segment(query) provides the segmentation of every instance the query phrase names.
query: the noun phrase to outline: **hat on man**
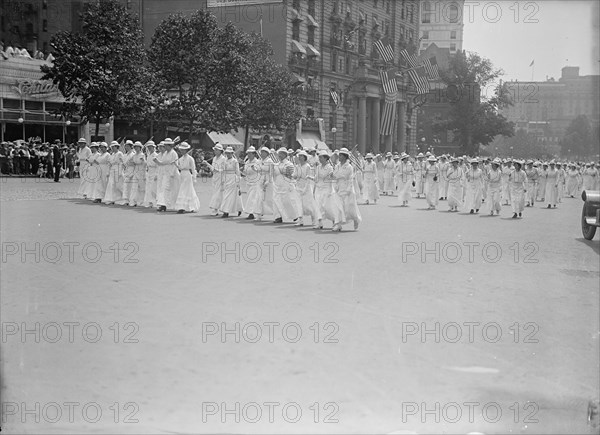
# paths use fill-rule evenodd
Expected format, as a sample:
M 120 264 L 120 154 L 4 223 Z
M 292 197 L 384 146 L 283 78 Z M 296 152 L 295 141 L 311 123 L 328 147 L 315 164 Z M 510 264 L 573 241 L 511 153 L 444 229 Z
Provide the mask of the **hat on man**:
M 451 163 L 455 163 L 454 162 L 458 163 L 459 161 L 459 157 L 452 157 L 450 160 Z
M 396 154 L 393 156 L 394 161 L 395 160 L 396 160 L 400 159 L 400 155 Z
M 215 150 L 217 150 L 223 152 L 224 150 L 223 145 L 218 142 L 216 142 L 212 149 Z
M 121 145 L 116 141 L 112 141 L 110 145 L 110 147 L 118 147 Z
M 230 153 L 233 154 L 234 152 L 233 148 L 230 146 L 228 146 L 225 150 L 224 152 L 226 153 Z
M 339 154 L 343 154 L 344 155 L 349 156 L 350 154 L 349 150 L 346 148 L 342 148 L 339 150 Z
M 184 141 L 178 145 L 178 148 L 182 150 L 189 150 L 191 147 L 188 143 Z
M 78 141 L 78 143 L 82 143 L 86 144 L 87 143 L 86 139 L 82 137 L 82 139 L 81 137 Z

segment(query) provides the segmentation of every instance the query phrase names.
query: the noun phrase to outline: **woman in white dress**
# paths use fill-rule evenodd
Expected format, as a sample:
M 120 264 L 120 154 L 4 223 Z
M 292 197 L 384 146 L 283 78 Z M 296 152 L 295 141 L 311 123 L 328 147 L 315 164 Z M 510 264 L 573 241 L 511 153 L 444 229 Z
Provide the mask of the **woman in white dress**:
M 148 141 L 145 146 L 147 151 L 145 181 L 145 193 L 144 195 L 143 206 L 151 208 L 156 205 L 156 204 L 158 173 L 158 164 L 153 160 L 159 156 L 155 151 L 155 141 Z
M 420 198 L 424 193 L 423 172 L 424 174 L 425 168 L 424 156 L 421 152 L 417 156 L 417 160 L 414 162 L 413 167 L 415 174 L 416 186 L 415 186 L 417 198 Z
M 257 157 L 257 152 L 254 146 L 250 146 L 246 152 L 247 158 L 242 174 L 247 188 L 247 196 L 244 207 L 244 213 L 248 214 L 247 220 L 253 220 L 256 218 L 262 218 L 263 210 L 264 191 L 261 176 L 261 161 Z
M 544 197 L 546 201 L 548 209 L 557 207 L 558 197 L 558 181 L 559 174 L 556 168 L 555 162 L 554 160 L 550 162 L 550 168 L 546 171 L 545 176 L 546 181 L 545 186 L 545 192 Z
M 572 198 L 574 198 L 578 193 L 578 189 L 581 182 L 581 175 L 577 169 L 575 164 L 571 163 L 568 170 L 566 174 L 566 194 Z
M 463 170 L 459 165 L 459 159 L 455 157 L 451 159 L 450 166 L 447 171 L 446 178 L 449 184 L 448 191 L 448 200 L 449 212 L 458 212 L 458 209 L 463 207 L 462 199 L 463 197 L 463 184 L 464 174 Z
M 383 182 L 384 180 L 383 193 L 385 195 L 391 195 L 395 189 L 394 182 L 395 163 L 392 159 L 392 154 L 393 153 L 389 152 L 386 154 L 386 158 L 383 163 Z
M 80 156 L 80 169 L 82 164 L 84 165 L 85 169 L 80 172 L 80 176 L 85 179 L 85 183 L 83 186 L 83 196 L 90 200 L 94 200 L 95 183 L 99 181 L 99 169 L 97 165 L 91 164 L 98 156 L 99 143 L 95 142 L 92 142 L 89 148 L 90 152 L 86 157 Z
M 92 153 L 91 149 L 87 145 L 85 138 L 80 138 L 78 141 L 78 146 L 80 147 L 77 152 L 77 161 L 79 164 L 80 181 L 80 185 L 77 193 L 85 199 L 92 199 L 90 194 L 90 190 L 93 191 L 89 186 L 90 182 L 89 175 L 86 170 L 89 168 L 89 158 Z
M 188 143 L 184 141 L 177 147 L 182 154 L 180 158 L 176 162 L 178 170 L 180 171 L 180 183 L 177 197 L 174 208 L 177 210 L 177 213 L 182 214 L 185 212 L 197 212 L 200 208 L 200 202 L 195 190 L 194 185 L 197 175 L 196 164 L 194 159 L 189 154 L 191 147 Z
M 296 189 L 294 177 L 295 166 L 288 159 L 289 151 L 282 147 L 277 152 L 279 163 L 273 166 L 273 195 L 274 223 L 282 223 L 286 221 L 294 221 L 299 223 L 303 223 L 302 212 L 302 205 L 300 197 Z
M 469 211 L 470 214 L 478 213 L 482 203 L 483 173 L 479 166 L 479 162 L 476 158 L 471 160 L 471 167 L 466 174 L 466 189 L 464 209 Z
M 222 218 L 228 218 L 232 214 L 241 215 L 243 208 L 239 206 L 240 177 L 241 177 L 238 160 L 234 156 L 234 151 L 232 147 L 227 147 L 225 150 L 225 159 L 222 164 L 223 190 L 223 195 L 221 204 L 219 209 L 223 213 Z
M 487 186 L 486 205 L 486 212 L 487 210 L 492 217 L 495 211 L 498 216 L 501 210 L 501 205 L 502 173 L 500 169 L 501 161 L 497 158 L 492 161 L 490 169 L 486 173 Z
M 427 204 L 429 210 L 435 210 L 439 202 L 440 171 L 437 165 L 437 158 L 432 155 L 427 158 L 428 165 L 425 169 L 423 176 L 425 184 L 425 191 Z
M 522 213 L 524 209 L 527 178 L 525 172 L 521 169 L 523 164 L 520 160 L 514 160 L 514 169 L 509 178 L 511 201 L 513 212 L 512 219 L 517 219 L 517 217 L 522 217 Z
M 123 184 L 122 180 L 123 174 L 123 154 L 119 148 L 120 146 L 118 142 L 112 140 L 110 147 L 112 152 L 109 158 L 109 164 L 110 166 L 108 183 L 106 189 L 106 193 L 103 200 L 103 203 L 108 204 L 114 204 L 117 202 L 122 200 L 122 188 Z
M 224 148 L 218 141 L 213 148 L 214 156 L 212 162 L 209 166 L 212 173 L 212 179 L 213 193 L 209 203 L 209 207 L 211 211 L 211 215 L 216 216 L 218 215 L 223 198 L 223 185 L 224 181 L 223 168 L 223 164 L 225 160 L 225 156 L 223 154 Z
M 312 187 L 313 171 L 311 167 L 308 163 L 308 154 L 302 150 L 297 153 L 298 164 L 295 166 L 294 177 L 296 181 L 296 191 L 299 195 L 302 206 L 302 217 L 296 225 L 299 226 L 303 226 L 304 222 L 303 221 L 304 216 L 310 216 L 313 226 L 318 225 L 318 222 L 322 220 L 320 211 L 315 199 Z
M 398 185 L 398 199 L 402 207 L 408 207 L 408 204 L 411 198 L 411 189 L 416 186 L 416 183 L 414 169 L 409 160 L 409 155 L 403 152 L 400 156 L 400 161 L 396 166 L 396 177 Z
M 376 204 L 379 197 L 378 177 L 377 164 L 373 160 L 374 157 L 372 153 L 368 153 L 365 157 L 366 162 L 364 163 L 363 172 L 363 198 L 366 204 L 370 204 L 371 203 Z
M 94 191 L 92 196 L 95 203 L 101 203 L 106 194 L 106 192 L 110 171 L 110 155 L 108 152 L 108 144 L 104 142 L 99 143 L 99 151 L 94 159 L 90 161 L 90 162 L 95 169 L 97 176 L 97 180 L 94 184 Z
M 343 205 L 334 191 L 334 186 L 335 182 L 332 176 L 334 170 L 330 160 L 329 154 L 325 150 L 319 151 L 319 164 L 317 167 L 315 177 L 315 198 L 319 207 L 322 219 L 327 219 L 332 221 L 334 227 L 344 224 L 346 221 Z M 314 227 L 318 229 L 323 229 L 322 220 Z
M 133 171 L 132 182 L 129 200 L 128 199 L 129 206 L 137 207 L 135 206 L 142 205 L 145 197 L 145 188 L 146 166 L 146 158 L 142 150 L 143 146 L 141 142 L 136 141 L 133 147 L 135 152 L 129 161 L 134 167 Z
M 333 172 L 332 176 L 337 182 L 336 196 L 338 196 L 343 206 L 345 221 L 352 220 L 354 224 L 354 230 L 357 230 L 362 219 L 358 206 L 357 201 L 354 180 L 354 169 L 349 161 L 350 151 L 343 147 L 339 152 L 340 166 Z M 333 231 L 341 232 L 343 223 L 339 223 L 332 228 Z
M 257 216 L 257 220 L 262 220 L 263 216 L 269 214 L 273 214 L 273 205 L 272 201 L 273 195 L 272 177 L 273 171 L 273 167 L 275 163 L 272 157 L 270 149 L 263 146 L 260 150 L 260 155 L 261 157 L 259 162 L 260 166 L 260 185 L 263 191 L 262 212 L 262 216 Z

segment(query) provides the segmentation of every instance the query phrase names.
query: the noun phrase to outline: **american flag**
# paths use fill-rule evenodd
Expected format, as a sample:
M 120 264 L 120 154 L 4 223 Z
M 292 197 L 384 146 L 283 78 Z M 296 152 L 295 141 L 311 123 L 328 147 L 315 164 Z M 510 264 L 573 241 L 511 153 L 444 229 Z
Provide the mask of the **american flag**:
M 428 74 L 429 78 L 434 79 L 432 80 L 437 80 L 440 78 L 439 74 L 439 70 L 436 58 L 435 56 L 424 61 L 423 64 Z
M 430 87 L 429 82 L 426 76 L 425 68 L 423 66 L 413 69 L 407 70 L 408 73 L 415 87 L 418 94 L 425 94 L 430 91 Z
M 339 107 L 339 97 L 338 93 L 334 90 L 330 90 L 330 93 L 332 100 L 337 108 L 338 105 Z
M 388 95 L 394 94 L 398 92 L 398 89 L 396 80 L 397 68 L 392 68 L 387 70 L 380 70 L 379 73 L 385 94 Z
M 276 164 L 280 163 L 280 159 L 278 158 L 277 154 L 273 149 L 270 154 L 271 160 Z
M 355 146 L 351 151 L 349 155 L 349 160 L 351 165 L 357 170 L 362 172 L 363 171 L 363 167 L 362 162 L 355 153 L 357 152 L 357 149 L 358 145 L 355 145 Z
M 380 130 L 380 134 L 385 135 L 392 135 L 394 130 L 395 125 L 396 113 L 396 101 L 397 93 L 390 95 L 386 94 L 383 114 L 381 119 Z
M 420 65 L 419 64 L 418 58 L 414 55 L 409 54 L 407 50 L 403 49 L 400 53 L 401 55 L 406 61 L 411 68 L 416 68 Z
M 377 50 L 382 58 L 385 62 L 390 62 L 394 60 L 394 54 L 392 45 L 391 45 L 387 36 L 385 36 L 381 39 L 377 40 L 374 44 Z

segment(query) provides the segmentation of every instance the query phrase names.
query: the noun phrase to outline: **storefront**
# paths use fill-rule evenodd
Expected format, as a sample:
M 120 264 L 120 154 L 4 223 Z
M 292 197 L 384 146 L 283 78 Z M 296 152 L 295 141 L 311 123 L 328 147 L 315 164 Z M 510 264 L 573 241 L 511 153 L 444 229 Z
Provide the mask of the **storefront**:
M 19 139 L 39 138 L 43 142 L 52 142 L 57 139 L 71 143 L 75 143 L 80 136 L 89 138 L 87 124 L 81 124 L 77 118 L 67 119 L 52 114 L 60 108 L 64 100 L 57 87 L 50 82 L 40 80 L 43 74 L 40 70 L 40 66 L 48 63 L 43 60 L 24 58 L 0 59 L 0 116 L 1 130 L 0 137 L 2 141 L 11 141 Z

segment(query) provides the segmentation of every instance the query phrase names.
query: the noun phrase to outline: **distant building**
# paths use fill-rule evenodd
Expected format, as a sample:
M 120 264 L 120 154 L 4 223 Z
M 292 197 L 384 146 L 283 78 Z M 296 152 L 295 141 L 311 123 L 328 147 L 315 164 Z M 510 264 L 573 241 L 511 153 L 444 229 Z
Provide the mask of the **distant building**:
M 419 52 L 421 53 L 427 49 L 431 44 L 435 44 L 439 48 L 447 48 L 451 54 L 462 51 L 463 43 L 464 20 L 463 19 L 464 0 L 430 0 L 421 2 L 420 31 L 420 39 Z
M 568 66 L 563 68 L 561 78 L 557 81 L 553 77 L 543 82 L 530 82 L 512 81 L 506 83 L 513 98 L 514 105 L 500 111 L 505 117 L 516 124 L 516 129 L 522 129 L 538 138 L 538 141 L 547 143 L 551 145 L 557 145 L 563 137 L 571 121 L 579 115 L 586 115 L 590 121 L 593 128 L 597 128 L 600 123 L 600 75 L 579 76 L 579 67 Z

